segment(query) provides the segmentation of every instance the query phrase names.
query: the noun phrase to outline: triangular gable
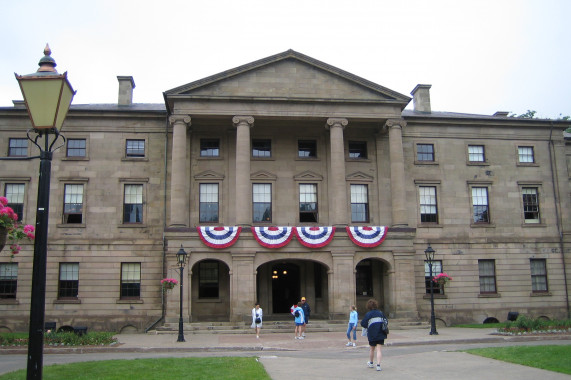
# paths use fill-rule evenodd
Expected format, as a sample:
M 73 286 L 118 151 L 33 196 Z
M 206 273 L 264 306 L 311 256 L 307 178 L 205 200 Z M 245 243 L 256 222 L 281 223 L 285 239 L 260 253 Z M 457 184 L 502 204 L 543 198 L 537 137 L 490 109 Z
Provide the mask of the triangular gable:
M 292 50 L 284 52 L 169 90 L 164 93 L 165 98 L 232 99 L 254 98 L 258 100 L 277 100 L 281 99 L 307 101 L 341 100 L 345 101 L 401 104 L 403 109 L 411 98 L 357 76 Z
M 294 180 L 298 181 L 302 180 L 321 181 L 323 180 L 323 176 L 319 174 L 309 170 L 300 173 L 294 176 Z
M 362 172 L 358 171 L 353 173 L 346 176 L 346 180 L 349 181 L 358 181 L 371 182 L 375 179 L 373 177 Z
M 195 175 L 194 178 L 197 180 L 223 180 L 225 176 L 224 175 L 211 170 L 207 170 L 202 172 Z
M 262 170 L 251 174 L 250 180 L 268 180 L 273 181 L 277 180 L 277 176 L 276 175 L 266 171 Z

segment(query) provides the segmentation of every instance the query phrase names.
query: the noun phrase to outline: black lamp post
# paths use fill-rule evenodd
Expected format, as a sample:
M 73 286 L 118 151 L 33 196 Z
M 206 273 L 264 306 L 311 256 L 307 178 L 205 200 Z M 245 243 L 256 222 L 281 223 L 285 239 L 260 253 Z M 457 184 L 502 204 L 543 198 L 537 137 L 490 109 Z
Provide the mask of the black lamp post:
M 180 270 L 180 305 L 179 318 L 178 337 L 177 342 L 185 342 L 183 327 L 183 272 L 187 257 L 187 252 L 183 249 L 182 245 L 176 255 Z
M 64 144 L 65 139 L 59 132 L 68 111 L 75 92 L 68 81 L 66 73 L 60 75 L 55 69 L 56 64 L 51 55 L 50 47 L 46 45 L 44 52 L 45 56 L 39 62 L 40 67 L 36 73 L 21 76 L 16 74 L 32 124 L 32 129 L 28 130 L 27 136 L 40 150 L 40 163 L 36 219 L 30 313 L 27 372 L 27 379 L 42 379 L 44 332 L 46 269 L 51 165 L 53 152 Z M 61 136 L 61 146 L 53 147 Z M 43 148 L 38 141 L 44 136 Z
M 435 318 L 434 305 L 434 300 L 433 273 L 432 268 L 433 270 L 433 264 L 435 253 L 434 249 L 428 244 L 428 248 L 424 251 L 429 267 L 430 291 L 431 313 L 431 319 L 430 317 L 431 326 L 430 335 L 438 335 L 436 328 Z

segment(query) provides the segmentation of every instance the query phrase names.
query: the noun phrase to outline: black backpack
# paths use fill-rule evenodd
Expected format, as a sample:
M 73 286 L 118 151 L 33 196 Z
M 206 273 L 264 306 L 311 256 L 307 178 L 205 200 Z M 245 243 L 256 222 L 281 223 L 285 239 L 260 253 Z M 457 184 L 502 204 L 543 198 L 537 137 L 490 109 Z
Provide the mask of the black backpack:
M 294 314 L 295 317 L 299 317 L 300 315 L 299 311 L 297 309 Z
M 390 334 L 389 333 L 388 320 L 384 315 L 382 318 L 381 327 L 381 331 L 386 335 Z

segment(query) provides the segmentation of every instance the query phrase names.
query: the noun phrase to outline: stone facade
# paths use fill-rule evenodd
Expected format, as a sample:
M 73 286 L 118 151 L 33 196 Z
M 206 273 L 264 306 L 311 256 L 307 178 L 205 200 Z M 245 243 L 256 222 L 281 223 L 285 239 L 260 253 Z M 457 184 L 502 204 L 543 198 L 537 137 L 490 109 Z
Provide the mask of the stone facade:
M 118 105 L 73 105 L 61 131 L 68 140 L 85 140 L 85 155 L 68 157 L 65 146 L 55 154 L 52 169 L 46 298 L 46 321 L 56 321 L 59 326 L 87 325 L 93 329 L 143 331 L 160 323 L 179 320 L 179 287 L 163 294 L 159 281 L 165 277 L 180 278 L 175 254 L 182 246 L 189 254 L 183 281 L 183 316 L 185 321 L 247 320 L 253 303 L 259 300 L 267 317 L 287 315 L 290 304 L 306 296 L 315 317 L 345 319 L 350 305 L 356 304 L 362 313 L 367 299 L 374 296 L 391 318 L 429 318 L 430 306 L 426 290 L 424 250 L 431 244 L 441 269 L 454 279 L 435 295 L 436 316 L 442 323 L 503 321 L 510 310 L 537 317 L 568 318 L 571 262 L 569 258 L 571 150 L 562 133 L 570 122 L 436 112 L 430 109 L 429 85 L 418 85 L 413 92 L 415 110 L 404 110 L 411 98 L 294 51 L 287 51 L 165 92 L 165 105 L 131 103 L 134 79 L 121 76 Z M 33 246 L 29 244 L 12 261 L 3 251 L 0 265 L 17 264 L 17 289 L 15 294 L 0 294 L 0 331 L 26 330 L 29 307 Z M 268 248 L 255 241 L 253 226 L 328 226 L 337 228 L 333 240 L 321 248 L 308 248 L 294 238 L 282 248 Z M 38 178 L 36 160 L 24 161 L 0 161 L 0 186 L 24 184 L 23 217 L 30 224 L 33 220 Z M 29 120 L 22 104 L 0 109 L 0 152 L 8 156 L 10 139 L 25 138 Z M 213 249 L 200 239 L 199 227 L 233 226 L 243 228 L 237 241 L 231 246 Z M 382 244 L 371 248 L 359 247 L 348 237 L 345 226 L 388 226 L 388 232 Z M 82 223 L 70 223 L 65 219 L 66 185 L 83 184 Z M 141 220 L 125 223 L 126 188 L 139 188 Z M 77 265 L 79 272 L 73 280 L 78 289 L 76 296 L 62 296 L 62 262 Z M 127 296 L 121 289 L 129 281 L 138 285 L 138 293 Z M 135 263 L 140 272 L 133 278 L 123 270 L 126 264 Z M 256 222 L 256 208 L 262 204 L 269 213 Z M 305 213 L 299 203 L 315 203 L 318 209 Z M 254 185 L 264 185 L 265 197 L 254 196 Z M 522 194 L 535 193 L 532 204 L 523 205 Z M 130 141 L 145 153 L 127 154 Z M 531 160 L 520 158 L 521 151 L 534 154 Z M 305 199 L 305 185 L 316 192 Z M 33 145 L 28 143 L 28 156 L 35 155 Z M 484 221 L 474 222 L 475 209 Z

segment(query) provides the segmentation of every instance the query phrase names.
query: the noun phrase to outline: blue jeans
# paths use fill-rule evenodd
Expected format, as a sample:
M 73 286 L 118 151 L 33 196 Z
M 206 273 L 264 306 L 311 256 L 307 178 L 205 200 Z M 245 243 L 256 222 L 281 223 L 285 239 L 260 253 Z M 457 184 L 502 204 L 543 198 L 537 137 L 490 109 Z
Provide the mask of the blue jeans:
M 353 340 L 355 341 L 357 340 L 356 333 L 356 329 L 352 329 L 357 326 L 353 323 L 349 323 L 348 326 L 347 332 L 346 334 L 348 339 L 351 340 L 350 334 L 351 332 L 351 330 L 353 330 Z

